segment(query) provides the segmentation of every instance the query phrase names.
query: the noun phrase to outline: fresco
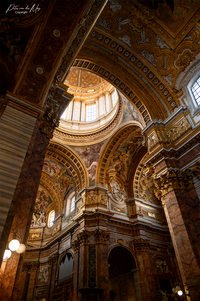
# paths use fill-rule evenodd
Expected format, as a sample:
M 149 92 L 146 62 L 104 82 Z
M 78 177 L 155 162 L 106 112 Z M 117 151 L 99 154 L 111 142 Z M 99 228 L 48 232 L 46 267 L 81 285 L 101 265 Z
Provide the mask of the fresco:
M 51 160 L 47 158 L 46 157 L 44 161 L 43 170 L 41 170 L 49 175 L 49 176 L 54 177 L 57 172 L 61 169 L 61 165 L 58 164 Z
M 124 97 L 122 97 L 123 101 L 123 116 L 121 124 L 122 124 L 129 121 L 133 121 L 133 120 L 137 121 L 141 124 L 143 125 L 143 122 L 139 114 L 135 108 L 130 102 L 129 100 L 128 100 Z
M 51 198 L 47 192 L 41 187 L 39 187 L 37 195 L 34 209 L 34 213 L 37 214 L 41 214 L 39 213 L 44 212 L 47 207 L 53 202 Z
M 89 176 L 89 182 L 90 186 L 95 184 L 95 177 L 96 169 L 100 153 L 105 142 L 105 141 L 94 145 L 82 147 L 72 147 L 76 153 L 80 156 L 86 166 Z
M 160 0 L 140 0 L 140 3 L 148 7 L 154 11 L 157 18 L 168 27 L 171 31 L 175 33 L 182 28 L 182 27 L 191 17 L 196 10 L 200 3 L 200 1 L 198 0 L 164 0 L 166 1 Z

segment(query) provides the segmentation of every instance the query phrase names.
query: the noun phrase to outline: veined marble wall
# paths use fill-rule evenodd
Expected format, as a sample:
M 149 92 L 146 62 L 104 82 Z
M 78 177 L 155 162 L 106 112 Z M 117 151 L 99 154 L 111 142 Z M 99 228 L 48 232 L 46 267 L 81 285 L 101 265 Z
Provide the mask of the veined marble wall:
M 2 234 L 3 229 L 7 216 L 12 199 L 16 186 L 24 160 L 29 144 L 36 122 L 36 118 L 26 114 L 14 108 L 7 106 L 0 120 L 0 171 L 0 235 L 0 239 Z

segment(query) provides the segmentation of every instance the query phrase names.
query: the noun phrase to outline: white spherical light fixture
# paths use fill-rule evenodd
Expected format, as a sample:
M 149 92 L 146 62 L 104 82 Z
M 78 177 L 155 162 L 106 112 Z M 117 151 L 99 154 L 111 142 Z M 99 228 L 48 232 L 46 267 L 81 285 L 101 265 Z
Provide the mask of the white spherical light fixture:
M 180 290 L 176 293 L 180 296 L 184 295 L 183 294 L 182 290 Z
M 24 253 L 26 249 L 26 246 L 24 244 L 20 244 L 19 248 L 15 251 L 19 254 L 20 254 Z
M 9 244 L 9 248 L 11 251 L 15 251 L 19 248 L 20 244 L 18 240 L 17 239 L 13 239 Z
M 11 254 L 11 251 L 7 249 L 6 249 L 4 253 L 3 258 L 4 260 L 10 258 Z

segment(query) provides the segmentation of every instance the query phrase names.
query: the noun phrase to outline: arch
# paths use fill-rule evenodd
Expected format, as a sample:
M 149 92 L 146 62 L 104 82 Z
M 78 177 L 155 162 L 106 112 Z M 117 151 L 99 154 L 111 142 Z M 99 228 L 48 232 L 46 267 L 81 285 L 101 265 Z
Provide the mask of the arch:
M 137 260 L 134 253 L 132 251 L 128 246 L 124 245 L 123 246 L 118 243 L 113 243 L 115 244 L 110 245 L 108 249 L 108 258 L 110 254 L 110 253 L 114 248 L 119 247 L 123 247 L 125 249 L 130 252 L 134 259 L 136 266 L 137 269 L 138 267 L 138 265 Z
M 53 223 L 55 219 L 55 210 L 51 210 L 48 217 L 48 226 L 50 229 L 53 225 Z
M 173 92 L 171 88 L 157 73 L 157 72 L 131 49 L 127 47 L 118 40 L 111 38 L 104 34 L 101 42 L 97 38 L 103 34 L 99 31 L 95 29 L 80 51 L 76 60 L 73 66 L 84 68 L 96 73 L 109 81 L 117 88 L 128 97 L 130 101 L 134 104 L 134 95 L 140 100 L 141 106 L 144 105 L 150 119 L 161 119 L 163 120 L 169 116 L 169 114 L 173 112 L 174 108 L 178 105 L 177 101 L 174 102 Z M 92 35 L 95 31 L 96 42 L 92 36 Z M 104 42 L 106 39 L 110 41 L 108 45 Z M 112 49 L 111 45 L 113 43 L 117 46 Z M 133 97 L 128 96 L 131 92 L 134 93 Z M 157 108 L 152 108 L 152 105 L 157 106 Z
M 96 185 L 100 184 L 106 186 L 108 182 L 108 166 L 110 169 L 110 175 L 114 176 L 121 185 L 127 185 L 130 175 L 128 172 L 130 169 L 130 163 L 132 159 L 132 155 L 136 157 L 139 150 L 143 148 L 142 143 L 143 137 L 141 133 L 141 126 L 138 122 L 132 121 L 134 122 L 129 122 L 122 125 L 108 141 L 104 147 L 98 162 L 96 175 L 95 180 Z M 125 151 L 123 154 L 122 150 L 118 151 L 118 158 L 113 158 L 113 152 L 117 153 L 116 152 L 117 146 L 125 139 L 129 139 L 133 138 L 131 147 L 132 147 L 131 151 Z M 119 171 L 117 167 L 125 170 L 123 172 Z M 134 142 L 134 139 L 137 140 L 137 143 Z M 116 165 L 118 160 L 118 167 L 114 165 Z M 124 166 L 120 166 L 121 163 Z M 137 151 L 134 149 L 137 148 Z M 110 163 L 110 168 L 109 166 Z M 126 173 L 125 171 L 126 168 Z
M 53 201 L 53 204 L 50 204 L 48 208 L 47 209 L 48 211 L 54 208 L 57 216 L 58 215 L 61 213 L 61 209 L 62 205 L 60 202 L 58 195 L 56 194 L 54 189 L 52 189 L 52 187 L 51 183 L 54 184 L 48 180 L 50 179 L 45 175 L 43 173 L 40 182 L 40 186 L 49 194 Z M 47 213 L 48 215 L 48 212 Z
M 74 207 L 75 205 L 75 201 L 76 195 L 75 189 L 72 187 L 68 192 L 65 198 L 66 201 L 64 215 L 64 220 L 70 213 L 71 215 L 73 211 L 74 212 L 75 208 L 72 210 L 72 202 L 74 198 Z
M 58 163 L 62 166 L 69 169 L 71 174 L 74 178 L 75 184 L 77 191 L 78 191 L 83 188 L 89 186 L 89 178 L 87 169 L 84 163 L 80 157 L 72 150 L 71 149 L 53 141 L 49 144 L 46 155 L 46 157 L 51 159 Z
M 108 259 L 109 269 L 109 283 L 110 297 L 114 296 L 116 301 L 125 300 L 123 301 L 130 300 L 137 300 L 137 301 L 141 300 L 141 294 L 139 284 L 139 278 L 138 271 L 136 267 L 136 263 L 134 258 L 131 252 L 126 248 L 122 246 L 115 246 L 109 253 Z
M 71 282 L 73 278 L 73 276 L 74 262 L 73 257 L 71 252 L 67 251 L 62 257 L 59 263 L 57 278 L 58 278 L 58 284 L 60 284 L 66 282 Z

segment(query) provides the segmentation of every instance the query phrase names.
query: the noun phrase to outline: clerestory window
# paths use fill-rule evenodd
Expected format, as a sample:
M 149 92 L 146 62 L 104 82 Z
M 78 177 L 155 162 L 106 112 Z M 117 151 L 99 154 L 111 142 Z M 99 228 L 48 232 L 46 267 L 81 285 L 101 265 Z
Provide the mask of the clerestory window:
M 52 227 L 53 225 L 53 223 L 55 219 L 55 211 L 54 210 L 50 212 L 49 217 L 49 227 Z
M 96 119 L 96 104 L 92 105 L 87 105 L 86 108 L 86 122 L 88 121 L 92 121 Z
M 197 105 L 200 105 L 200 77 L 199 77 L 192 86 L 191 90 L 192 90 L 193 95 L 197 103 Z

